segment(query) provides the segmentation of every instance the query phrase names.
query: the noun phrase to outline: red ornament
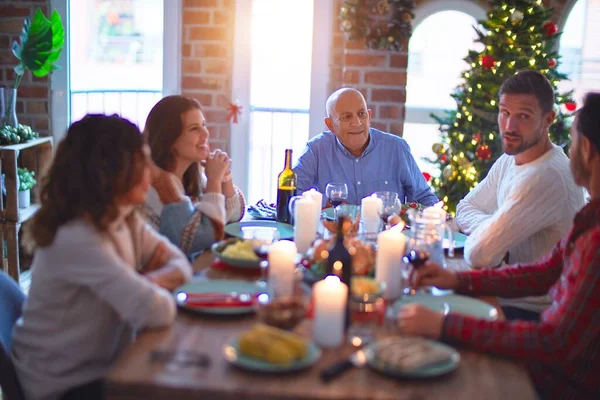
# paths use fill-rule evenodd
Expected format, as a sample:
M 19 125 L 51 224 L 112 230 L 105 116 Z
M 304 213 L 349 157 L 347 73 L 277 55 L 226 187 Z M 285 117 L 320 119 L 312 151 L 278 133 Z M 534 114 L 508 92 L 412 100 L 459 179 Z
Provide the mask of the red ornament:
M 543 26 L 545 30 L 546 36 L 551 36 L 555 35 L 558 31 L 558 26 L 555 24 L 551 22 L 548 22 L 543 25 Z
M 572 112 L 576 110 L 577 106 L 578 105 L 574 102 L 568 102 L 570 103 L 565 103 L 565 107 L 568 111 Z
M 551 59 L 548 59 L 548 64 L 549 68 L 555 68 L 557 65 L 557 60 L 553 58 L 549 58 Z
M 445 154 L 441 157 L 440 158 L 440 162 L 442 163 L 446 163 L 447 161 L 447 156 Z
M 426 172 L 422 172 L 423 177 L 424 177 L 427 182 L 430 182 L 432 177 L 430 176 L 432 175 Z
M 482 137 L 481 135 L 482 134 L 478 132 L 473 135 L 473 139 L 477 142 L 480 142 Z
M 482 144 L 477 148 L 476 152 L 476 156 L 481 160 L 485 161 L 490 159 L 492 154 L 491 155 L 491 150 L 488 145 L 484 144 Z
M 238 105 L 234 103 L 230 103 L 228 107 L 229 114 L 227 116 L 227 120 L 236 124 L 238 123 L 238 115 L 240 115 L 243 107 Z
M 490 69 L 494 67 L 497 61 L 493 56 L 487 55 L 482 58 L 482 66 L 487 69 Z

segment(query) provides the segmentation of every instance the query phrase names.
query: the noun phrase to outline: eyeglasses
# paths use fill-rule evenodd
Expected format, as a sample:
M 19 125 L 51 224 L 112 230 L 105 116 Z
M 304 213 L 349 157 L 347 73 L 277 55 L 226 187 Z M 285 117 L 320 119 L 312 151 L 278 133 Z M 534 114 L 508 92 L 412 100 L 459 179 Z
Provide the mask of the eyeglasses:
M 346 114 L 337 119 L 338 122 L 343 123 L 347 123 L 351 121 L 353 119 L 354 115 L 350 113 Z M 362 121 L 368 118 L 368 112 L 366 111 L 360 111 L 356 114 L 358 118 L 358 119 Z

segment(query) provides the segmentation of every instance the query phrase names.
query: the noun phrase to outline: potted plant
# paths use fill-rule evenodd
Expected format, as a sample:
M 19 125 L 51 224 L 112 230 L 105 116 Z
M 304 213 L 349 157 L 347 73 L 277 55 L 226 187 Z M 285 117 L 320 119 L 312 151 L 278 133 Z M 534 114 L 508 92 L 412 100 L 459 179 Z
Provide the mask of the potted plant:
M 4 98 L 5 110 L 1 112 L 2 118 L 0 122 L 0 127 L 9 126 L 21 131 L 23 126 L 19 125 L 16 112 L 17 89 L 27 69 L 37 77 L 44 77 L 59 67 L 56 64 L 64 45 L 64 38 L 65 34 L 60 15 L 55 9 L 50 18 L 46 18 L 39 7 L 34 14 L 33 18 L 25 18 L 24 25 L 19 38 L 21 43 L 14 41 L 12 45 L 12 52 L 19 61 L 14 69 L 16 76 L 14 87 L 7 90 L 6 95 L 0 95 L 0 98 Z M 18 132 L 13 132 L 18 144 L 21 136 Z M 2 133 L 8 135 L 8 131 Z
M 32 187 L 36 185 L 35 172 L 31 171 L 26 168 L 17 168 L 18 184 L 18 200 L 19 208 L 27 208 L 30 204 L 31 193 L 30 192 Z

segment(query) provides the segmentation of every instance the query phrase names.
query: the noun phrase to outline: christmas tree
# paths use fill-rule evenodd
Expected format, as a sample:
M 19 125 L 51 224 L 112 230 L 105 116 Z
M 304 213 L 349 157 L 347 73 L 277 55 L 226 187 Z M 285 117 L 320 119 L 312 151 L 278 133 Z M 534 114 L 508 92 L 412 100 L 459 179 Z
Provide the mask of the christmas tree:
M 557 70 L 558 63 L 557 42 L 560 36 L 557 26 L 549 20 L 552 15 L 552 9 L 544 8 L 541 0 L 494 0 L 487 20 L 479 21 L 480 26 L 475 28 L 478 37 L 475 41 L 484 45 L 482 52 L 470 51 L 465 59 L 471 68 L 461 74 L 464 79 L 452 95 L 457 104 L 457 110 L 448 112 L 445 117 L 434 117 L 440 125 L 442 140 L 432 146 L 437 159 L 431 161 L 439 166 L 440 176 L 432 181 L 433 186 L 448 211 L 454 212 L 457 203 L 485 177 L 494 162 L 503 154 L 500 134 L 497 122 L 498 104 L 498 90 L 506 79 L 520 70 L 527 69 L 539 71 L 549 79 L 555 89 L 556 119 L 550 130 L 551 140 L 568 151 L 569 137 L 568 121 L 576 107 L 571 93 L 559 94 L 556 88 L 557 82 L 568 78 Z

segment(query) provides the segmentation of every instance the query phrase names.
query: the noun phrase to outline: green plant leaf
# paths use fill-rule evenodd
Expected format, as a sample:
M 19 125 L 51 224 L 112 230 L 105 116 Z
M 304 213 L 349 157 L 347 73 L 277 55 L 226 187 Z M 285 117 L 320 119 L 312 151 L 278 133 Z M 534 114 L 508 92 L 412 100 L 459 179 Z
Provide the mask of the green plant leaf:
M 26 17 L 20 37 L 20 43 L 14 42 L 12 47 L 13 53 L 20 62 L 15 68 L 15 72 L 22 76 L 27 68 L 37 77 L 44 77 L 57 68 L 54 64 L 59 58 L 61 52 L 64 46 L 64 29 L 60 15 L 56 10 L 53 11 L 50 20 L 46 18 L 40 9 L 37 9 L 32 19 Z

